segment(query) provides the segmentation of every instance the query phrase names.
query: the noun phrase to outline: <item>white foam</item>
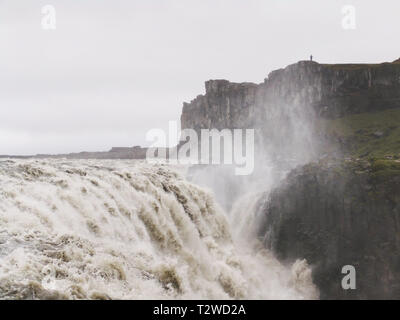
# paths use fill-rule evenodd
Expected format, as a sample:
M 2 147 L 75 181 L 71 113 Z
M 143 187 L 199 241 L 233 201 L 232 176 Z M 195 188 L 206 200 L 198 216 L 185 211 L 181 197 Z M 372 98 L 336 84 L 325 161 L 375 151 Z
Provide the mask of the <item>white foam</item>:
M 308 268 L 303 264 L 294 272 L 283 266 L 266 250 L 251 248 L 235 241 L 232 237 L 227 217 L 215 202 L 211 194 L 199 187 L 189 183 L 175 170 L 166 166 L 151 165 L 136 161 L 62 160 L 9 160 L 0 162 L 0 299 L 45 299 L 52 298 L 85 299 L 89 298 L 136 299 L 302 299 L 315 297 L 315 291 L 308 276 Z

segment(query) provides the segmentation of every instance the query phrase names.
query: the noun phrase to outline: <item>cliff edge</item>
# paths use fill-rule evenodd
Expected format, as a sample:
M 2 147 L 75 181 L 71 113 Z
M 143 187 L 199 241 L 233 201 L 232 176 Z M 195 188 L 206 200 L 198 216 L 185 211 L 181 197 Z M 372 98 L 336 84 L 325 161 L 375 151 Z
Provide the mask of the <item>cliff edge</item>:
M 296 133 L 296 122 L 307 123 L 311 138 L 316 137 L 314 144 L 319 142 L 319 155 L 343 153 L 358 156 L 385 155 L 386 151 L 390 153 L 400 153 L 400 146 L 397 142 L 400 137 L 400 128 L 398 122 L 400 115 L 400 58 L 392 63 L 370 64 L 321 64 L 311 61 L 301 61 L 270 73 L 262 84 L 247 83 L 233 83 L 226 80 L 210 80 L 205 83 L 205 94 L 198 96 L 189 103 L 184 103 L 181 118 L 181 128 L 204 129 L 215 129 L 253 128 L 260 131 L 264 145 L 274 140 L 291 141 Z M 383 150 L 389 142 L 391 150 Z M 279 148 L 279 143 L 275 143 L 275 149 Z M 382 144 L 377 149 L 374 144 Z M 287 150 L 281 155 L 285 157 Z M 388 127 L 387 120 L 391 123 Z
M 372 64 L 321 64 L 310 61 L 302 61 L 271 73 L 262 84 L 246 83 L 232 83 L 226 80 L 211 80 L 206 82 L 206 92 L 189 103 L 184 103 L 181 119 L 182 128 L 205 129 L 221 129 L 250 128 L 258 131 L 256 152 L 265 152 L 267 162 L 259 161 L 264 167 L 272 164 L 278 168 L 289 159 L 290 172 L 278 187 L 260 197 L 257 211 L 260 220 L 258 234 L 265 246 L 271 249 L 281 261 L 292 263 L 297 259 L 305 258 L 312 267 L 312 277 L 320 291 L 322 299 L 400 299 L 400 98 L 400 58 L 392 63 Z M 344 290 L 341 285 L 342 268 L 347 265 L 354 266 L 357 273 L 357 290 Z

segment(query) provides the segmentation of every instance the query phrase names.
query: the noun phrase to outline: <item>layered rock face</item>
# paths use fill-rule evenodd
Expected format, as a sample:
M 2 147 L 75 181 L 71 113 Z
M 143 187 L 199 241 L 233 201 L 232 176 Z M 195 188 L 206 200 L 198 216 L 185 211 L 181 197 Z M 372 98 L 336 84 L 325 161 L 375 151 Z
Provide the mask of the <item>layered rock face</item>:
M 253 83 L 232 83 L 226 80 L 210 80 L 205 83 L 206 95 L 200 95 L 190 103 L 184 103 L 181 118 L 181 123 L 182 129 L 190 128 L 195 130 L 216 128 L 220 130 L 227 128 L 248 128 L 254 126 L 254 115 L 256 96 L 259 91 L 259 86 Z
M 320 64 L 310 61 L 302 61 L 285 68 L 271 72 L 262 84 L 246 83 L 232 83 L 226 80 L 211 80 L 206 82 L 206 95 L 200 95 L 189 103 L 184 103 L 181 119 L 182 128 L 200 129 L 205 128 L 248 128 L 265 125 L 265 120 L 269 119 L 274 110 L 286 105 L 293 109 L 297 106 L 310 106 L 317 115 L 326 118 L 335 118 L 350 114 L 375 111 L 400 107 L 400 63 L 387 63 L 372 65 L 365 64 L 333 65 Z
M 182 128 L 205 129 L 255 128 L 257 132 L 256 155 L 263 154 L 278 172 L 286 162 L 285 169 L 293 169 L 286 179 L 275 189 L 260 198 L 258 214 L 260 219 L 259 238 L 283 261 L 292 261 L 298 258 L 306 258 L 313 268 L 313 280 L 320 290 L 322 299 L 386 299 L 400 298 L 400 165 L 398 161 L 400 153 L 400 65 L 398 60 L 392 63 L 370 64 L 327 65 L 309 61 L 303 61 L 271 73 L 263 84 L 231 83 L 225 80 L 213 80 L 206 82 L 206 93 L 184 105 L 181 120 Z M 357 273 L 357 290 L 342 290 L 341 281 L 344 276 L 341 272 L 344 265 L 354 265 Z M 266 175 L 257 173 L 257 178 L 271 179 Z M 268 161 L 260 161 L 263 167 L 271 165 Z M 230 199 L 237 199 L 237 193 Z
M 206 83 L 206 95 L 200 95 L 189 103 L 184 103 L 181 119 L 182 128 L 192 128 L 197 130 L 214 128 L 218 129 L 253 128 L 257 130 L 264 146 L 269 153 L 274 153 L 286 157 L 299 157 L 300 151 L 296 146 L 306 147 L 313 155 L 329 152 L 326 148 L 328 143 L 332 142 L 332 137 L 325 137 L 324 128 L 316 128 L 315 124 L 316 119 L 335 119 L 355 114 L 378 112 L 389 109 L 400 108 L 400 64 L 396 62 L 379 64 L 368 64 L 328 65 L 310 61 L 302 61 L 285 68 L 271 72 L 262 84 L 244 83 L 232 83 L 226 80 L 211 80 Z M 310 160 L 314 157 L 309 157 L 305 160 Z
M 292 262 L 298 258 L 305 258 L 312 267 L 313 280 L 320 290 L 321 299 L 400 299 L 400 161 L 392 160 L 377 160 L 373 161 L 357 160 L 342 160 L 331 163 L 323 162 L 309 164 L 292 171 L 281 186 L 276 189 L 265 199 L 260 202 L 260 211 L 263 221 L 258 233 L 268 248 L 272 249 L 282 261 Z M 341 283 L 344 276 L 341 272 L 345 265 L 354 265 L 356 272 L 356 290 L 343 290 Z

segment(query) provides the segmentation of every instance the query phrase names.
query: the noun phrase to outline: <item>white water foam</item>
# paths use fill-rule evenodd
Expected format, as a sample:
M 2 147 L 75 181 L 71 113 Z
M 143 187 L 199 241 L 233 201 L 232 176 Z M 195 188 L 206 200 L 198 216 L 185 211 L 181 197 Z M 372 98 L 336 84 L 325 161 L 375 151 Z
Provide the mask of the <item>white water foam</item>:
M 160 165 L 151 165 L 136 161 L 62 160 L 0 160 L 0 299 L 239 299 L 302 299 L 317 298 L 316 291 L 311 282 L 310 271 L 304 261 L 296 263 L 292 269 L 282 266 L 267 250 L 247 245 L 236 240 L 231 232 L 227 217 L 214 200 L 210 193 L 197 186 L 186 181 L 175 169 Z

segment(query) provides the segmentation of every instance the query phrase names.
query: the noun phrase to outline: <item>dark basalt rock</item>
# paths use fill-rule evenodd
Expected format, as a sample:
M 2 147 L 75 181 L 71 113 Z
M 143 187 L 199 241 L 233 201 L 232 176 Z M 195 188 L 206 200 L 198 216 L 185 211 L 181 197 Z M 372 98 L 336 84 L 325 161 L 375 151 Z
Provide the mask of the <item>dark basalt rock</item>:
M 321 64 L 311 61 L 302 61 L 270 73 L 263 83 L 232 83 L 226 80 L 211 80 L 206 83 L 206 93 L 184 105 L 181 120 L 181 128 L 204 129 L 224 129 L 247 128 L 256 129 L 256 157 L 263 151 L 278 169 L 284 162 L 302 164 L 322 158 L 342 157 L 342 160 L 313 163 L 293 170 L 280 187 L 259 201 L 261 220 L 259 235 L 281 260 L 291 262 L 299 258 L 306 258 L 313 267 L 313 278 L 321 293 L 322 299 L 358 299 L 375 298 L 400 299 L 400 166 L 396 159 L 384 159 L 388 156 L 400 157 L 400 129 L 398 125 L 400 105 L 400 59 L 391 63 L 373 64 Z M 341 288 L 342 268 L 346 265 L 353 265 L 357 272 L 357 289 L 345 291 Z M 365 160 L 343 160 L 343 157 L 363 157 Z M 366 157 L 378 157 L 382 160 L 369 161 Z M 257 163 L 265 164 L 261 156 Z
M 251 128 L 255 126 L 264 126 L 268 124 L 268 114 L 283 105 L 308 105 L 321 117 L 331 119 L 341 117 L 345 115 L 386 110 L 387 109 L 400 107 L 400 65 L 397 59 L 394 63 L 371 64 L 321 64 L 311 61 L 301 61 L 288 67 L 271 72 L 262 84 L 246 83 L 232 83 L 226 80 L 211 80 L 206 82 L 206 95 L 200 95 L 189 103 L 184 103 L 181 118 L 182 128 L 202 129 L 217 128 Z
M 272 249 L 281 261 L 292 262 L 296 259 L 305 258 L 312 267 L 313 282 L 319 287 L 321 299 L 400 299 L 400 161 L 391 159 L 371 161 L 359 160 L 343 160 L 331 162 L 326 161 L 307 165 L 293 170 L 281 186 L 276 189 L 266 198 L 261 199 L 259 212 L 262 220 L 259 235 L 267 247 Z M 345 265 L 353 265 L 356 269 L 356 290 L 343 290 L 341 284 L 344 275 L 340 272 Z
M 361 144 L 369 143 L 368 138 L 358 134 L 354 138 L 340 129 L 353 117 L 377 114 L 382 119 L 382 113 L 392 110 L 400 110 L 400 64 L 396 62 L 377 64 L 322 64 L 312 61 L 301 61 L 285 68 L 271 72 L 262 84 L 246 83 L 232 83 L 226 80 L 211 80 L 206 82 L 206 94 L 198 96 L 189 103 L 184 103 L 181 119 L 181 127 L 195 129 L 199 134 L 201 129 L 255 129 L 256 134 L 257 156 L 264 153 L 278 163 L 283 159 L 297 159 L 298 163 L 306 163 L 323 155 L 339 156 L 347 154 L 360 156 L 362 154 L 373 155 L 369 147 Z M 393 132 L 393 136 L 386 134 L 376 137 L 382 140 L 392 140 L 392 145 L 396 143 L 397 132 Z M 380 131 L 385 128 L 377 127 L 373 132 Z M 361 130 L 370 129 L 368 124 Z

